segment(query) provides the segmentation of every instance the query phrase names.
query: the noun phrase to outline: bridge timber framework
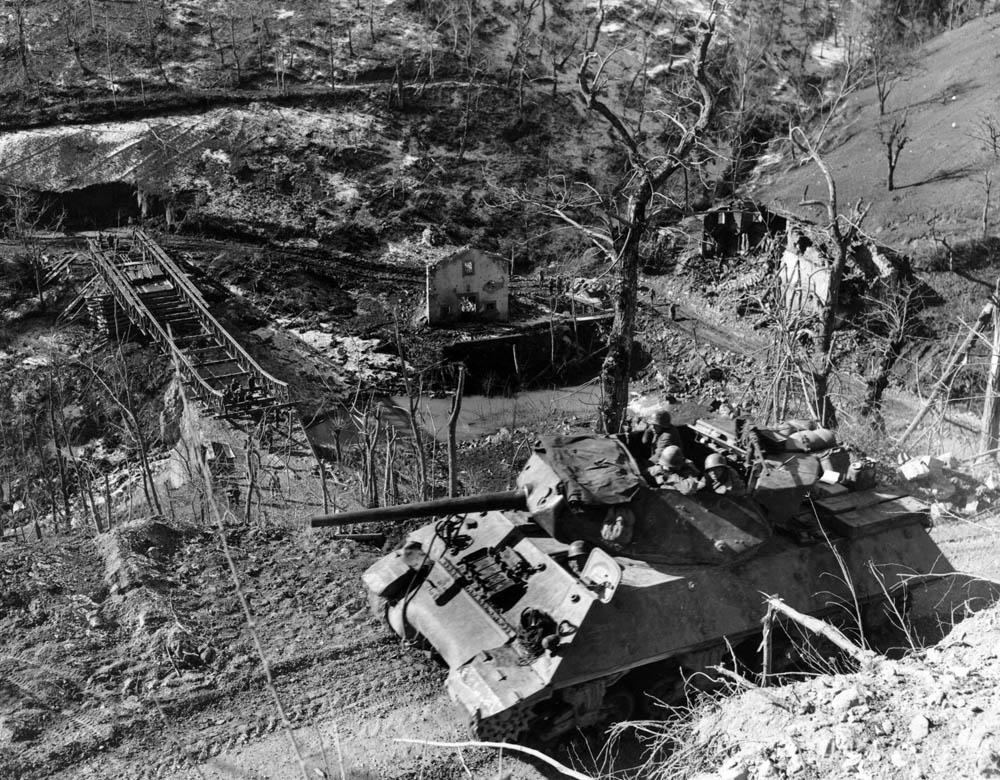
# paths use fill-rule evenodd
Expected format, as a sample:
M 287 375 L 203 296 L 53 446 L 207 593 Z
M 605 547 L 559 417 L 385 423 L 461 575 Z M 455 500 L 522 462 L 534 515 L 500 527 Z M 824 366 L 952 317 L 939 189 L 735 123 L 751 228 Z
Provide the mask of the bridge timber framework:
M 89 259 L 114 302 L 110 307 L 106 297 L 91 293 L 88 304 L 92 317 L 105 325 L 111 336 L 120 329 L 119 312 L 158 345 L 173 362 L 184 381 L 216 416 L 231 418 L 253 416 L 268 409 L 290 405 L 288 385 L 267 373 L 211 314 L 201 293 L 188 276 L 149 235 L 139 228 L 133 231 L 102 234 L 86 239 Z

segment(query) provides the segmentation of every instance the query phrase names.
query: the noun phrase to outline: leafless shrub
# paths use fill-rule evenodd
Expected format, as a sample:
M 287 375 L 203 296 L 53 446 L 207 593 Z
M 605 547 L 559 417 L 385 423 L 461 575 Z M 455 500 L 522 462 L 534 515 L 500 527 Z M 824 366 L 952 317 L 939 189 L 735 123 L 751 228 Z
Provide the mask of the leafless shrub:
M 887 187 L 890 192 L 895 189 L 894 177 L 900 155 L 907 143 L 911 140 L 906 134 L 907 112 L 903 110 L 902 114 L 894 114 L 890 119 L 880 121 L 877 130 L 881 142 L 886 149 L 887 171 Z

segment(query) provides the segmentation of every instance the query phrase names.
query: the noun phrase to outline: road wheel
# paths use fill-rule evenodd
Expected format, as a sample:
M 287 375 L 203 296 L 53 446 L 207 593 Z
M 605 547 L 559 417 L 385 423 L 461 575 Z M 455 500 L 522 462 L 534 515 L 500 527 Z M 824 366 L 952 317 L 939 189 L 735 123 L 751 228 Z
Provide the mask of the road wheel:
M 618 685 L 607 690 L 601 703 L 600 714 L 600 720 L 609 723 L 617 723 L 631 719 L 635 713 L 636 704 L 634 692 L 622 685 Z

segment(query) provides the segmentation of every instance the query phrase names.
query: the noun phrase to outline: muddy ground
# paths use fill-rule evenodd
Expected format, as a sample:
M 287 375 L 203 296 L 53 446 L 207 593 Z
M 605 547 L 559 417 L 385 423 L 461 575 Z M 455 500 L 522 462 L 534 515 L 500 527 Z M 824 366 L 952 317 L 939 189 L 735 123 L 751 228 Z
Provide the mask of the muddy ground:
M 424 653 L 405 646 L 370 615 L 359 577 L 382 550 L 305 528 L 305 517 L 322 509 L 315 467 L 305 444 L 274 450 L 277 474 L 292 468 L 301 476 L 268 484 L 249 524 L 243 522 L 242 501 L 222 521 L 236 575 L 230 571 L 209 504 L 188 485 L 169 493 L 169 518 L 145 519 L 137 495 L 131 518 L 118 517 L 118 527 L 97 537 L 87 528 L 37 541 L 9 541 L 0 546 L 4 698 L 9 710 L 0 733 L 0 777 L 298 778 L 297 748 L 312 776 L 363 778 L 552 777 L 554 772 L 522 758 L 483 749 L 444 749 L 394 742 L 400 738 L 449 742 L 465 740 L 467 727 L 442 690 L 446 670 Z M 652 357 L 639 389 L 656 398 L 671 389 L 686 399 L 709 401 L 742 380 L 764 339 L 740 327 L 740 319 L 678 277 L 649 277 L 644 282 L 658 292 L 642 310 Z M 463 484 L 469 489 L 504 490 L 527 454 L 526 444 L 538 430 L 587 431 L 591 417 L 579 409 L 563 409 L 550 399 L 546 406 L 523 405 L 521 423 L 502 435 L 472 436 L 462 448 Z M 244 302 L 217 288 L 217 306 L 264 362 L 301 378 L 300 388 L 322 387 L 321 372 L 337 373 L 295 331 L 261 324 L 251 291 Z M 998 534 L 996 518 L 986 512 L 971 519 L 943 518 L 934 534 L 956 569 L 999 578 L 989 542 Z M 643 750 L 638 741 L 619 742 L 617 764 L 601 751 L 607 736 L 596 730 L 548 750 L 563 762 L 596 772 L 634 765 Z M 357 478 L 347 465 L 330 470 L 334 506 L 357 505 Z M 264 680 L 263 667 L 238 592 L 245 598 L 289 728 Z M 215 441 L 229 439 L 238 451 L 245 433 L 212 420 L 194 424 Z M 15 355 L 30 352 L 30 331 L 15 346 Z M 678 320 L 667 317 L 665 299 L 679 303 Z M 215 494 L 223 512 L 229 499 Z
M 274 680 L 274 687 L 306 765 L 328 777 L 379 778 L 498 776 L 501 764 L 512 778 L 555 776 L 519 758 L 481 749 L 447 750 L 400 744 L 398 738 L 451 742 L 467 739 L 466 725 L 442 690 L 446 670 L 423 652 L 404 645 L 369 613 L 359 574 L 381 554 L 375 547 L 331 539 L 329 533 L 275 525 L 261 528 L 226 522 L 225 538 L 237 575 L 230 572 L 219 533 L 207 524 L 165 520 L 135 520 L 97 538 L 83 530 L 29 544 L 6 543 L 1 548 L 0 632 L 6 713 L 3 718 L 0 776 L 24 778 L 130 777 L 143 778 L 290 778 L 300 776 L 292 745 L 262 673 L 262 666 L 234 582 L 238 581 Z M 957 569 L 1000 578 L 992 548 L 1000 530 L 997 518 L 981 518 L 974 523 L 953 520 L 939 525 L 934 536 Z M 597 730 L 549 752 L 565 762 L 593 770 L 588 751 L 599 751 L 605 739 Z M 639 748 L 627 742 L 617 748 L 633 759 Z M 928 640 L 937 639 L 934 625 L 928 624 Z M 920 609 L 942 608 L 926 601 Z
M 429 331 L 419 325 L 423 247 L 471 244 L 509 256 L 519 279 L 518 316 L 545 316 L 544 298 L 529 289 L 537 273 L 594 276 L 603 271 L 581 239 L 502 199 L 556 172 L 589 181 L 619 160 L 604 131 L 576 101 L 572 66 L 520 96 L 505 82 L 514 7 L 495 3 L 478 42 L 488 77 L 460 62 L 466 39 L 454 14 L 437 28 L 409 7 L 337 5 L 347 23 L 331 25 L 318 4 L 282 10 L 266 31 L 254 3 L 160 3 L 164 19 L 150 19 L 150 3 L 122 4 L 113 29 L 78 3 L 31 3 L 26 28 L 32 41 L 57 36 L 60 46 L 29 48 L 32 80 L 5 59 L 5 135 L 0 139 L 6 183 L 35 191 L 67 229 L 108 229 L 143 220 L 188 267 L 225 323 L 265 367 L 293 385 L 303 426 L 328 413 L 340 422 L 351 405 L 371 409 L 402 390 L 394 331 L 402 330 L 411 367 L 432 367 L 459 333 Z M 305 776 L 359 778 L 552 778 L 554 771 L 508 753 L 413 746 L 395 739 L 464 740 L 465 726 L 442 692 L 445 670 L 420 651 L 402 645 L 369 614 L 358 576 L 383 550 L 306 529 L 305 519 L 324 506 L 313 454 L 298 437 L 296 445 L 267 453 L 274 474 L 246 523 L 241 501 L 216 489 L 223 522 L 216 524 L 203 490 L 189 482 L 172 488 L 164 517 L 154 520 L 116 462 L 101 463 L 119 495 L 113 529 L 96 536 L 82 518 L 72 531 L 32 538 L 33 529 L 0 543 L 0 778 L 288 778 Z M 736 698 L 727 717 L 711 721 L 713 764 L 688 760 L 677 772 L 711 769 L 747 742 L 761 743 L 729 777 L 844 777 L 996 776 L 987 730 L 996 728 L 995 628 L 986 616 L 929 660 L 947 667 L 915 675 L 902 668 L 868 682 L 836 678 L 748 703 Z M 765 367 L 773 340 L 752 308 L 762 289 L 739 286 L 755 268 L 688 265 L 653 241 L 644 251 L 659 274 L 643 277 L 637 393 L 643 403 L 673 394 L 696 410 L 724 396 L 749 410 L 772 379 Z M 945 76 L 928 88 L 922 77 L 903 84 L 897 95 L 941 94 L 920 108 L 924 147 L 947 136 L 953 161 L 929 155 L 927 172 L 905 161 L 906 191 L 883 199 L 878 167 L 848 164 L 879 145 L 855 128 L 872 110 L 870 89 L 836 128 L 845 196 L 871 192 L 886 233 L 920 251 L 930 284 L 957 294 L 931 314 L 936 333 L 959 332 L 993 286 L 994 254 L 943 270 L 940 239 L 979 230 L 980 168 L 965 168 L 965 128 L 940 120 L 954 100 L 968 114 L 995 97 L 944 68 Z M 535 433 L 590 430 L 587 400 L 568 408 L 547 388 L 541 404 L 470 402 L 460 484 L 465 492 L 508 489 Z M 49 290 L 47 312 L 35 300 L 31 279 L 9 276 L 6 261 L 28 251 L 22 242 L 4 243 L 0 360 L 5 376 L 31 376 L 53 354 L 115 356 L 79 323 L 60 323 L 56 313 L 73 299 L 87 273 Z M 997 515 L 987 503 L 970 511 L 940 513 L 934 536 L 955 568 L 996 580 Z M 597 730 L 549 750 L 560 760 L 594 774 L 639 766 L 641 743 L 620 744 L 617 764 L 603 751 L 606 735 Z M 932 356 L 898 368 L 886 411 L 890 434 L 903 427 L 918 406 L 922 373 L 941 363 Z M 862 384 L 841 376 L 834 392 L 858 448 L 886 453 L 888 436 L 872 434 L 853 417 Z M 917 441 L 919 451 L 974 453 L 979 419 L 953 412 L 960 425 Z M 142 415 L 152 431 L 165 407 L 170 369 L 141 343 L 127 351 L 162 377 L 149 388 Z M 341 509 L 362 502 L 356 473 L 346 465 L 329 469 L 330 505 Z M 800 706 L 799 735 L 739 731 Z M 152 451 L 159 479 L 177 476 L 173 438 L 157 432 Z M 991 24 L 977 22 L 962 60 L 935 44 L 934 51 L 966 65 L 996 36 Z M 758 191 L 802 190 L 779 154 Z M 962 183 L 955 209 L 935 227 L 936 181 Z M 207 420 L 191 425 L 240 452 L 248 434 Z M 584 17 L 571 7 L 555 9 L 548 30 L 570 40 Z M 869 343 L 846 333 L 840 351 L 864 371 Z M 428 369 L 426 385 L 447 405 L 454 374 Z M 403 459 L 398 498 L 413 497 L 413 467 Z M 227 45 L 200 13 L 207 7 L 233 34 Z M 956 725 L 981 714 L 973 748 Z M 892 681 L 896 676 L 930 683 L 934 698 Z M 540 53 L 551 44 L 533 19 L 529 38 Z M 46 244 L 51 256 L 73 251 L 73 236 Z M 801 739 L 803 729 L 834 732 L 832 743 Z M 859 689 L 826 720 L 836 696 L 857 682 Z M 438 446 L 431 475 L 443 483 L 442 453 Z M 808 32 L 793 48 L 795 61 L 813 40 Z M 88 438 L 114 447 L 109 433 L 88 431 Z M 876 712 L 881 734 L 861 727 Z M 80 421 L 100 419 L 80 404 Z M 685 206 L 707 206 L 696 191 Z M 895 710 L 908 719 L 884 726 Z M 942 625 L 965 612 L 947 609 Z M 697 222 L 684 227 L 697 245 Z M 266 661 L 277 697 L 265 683 Z

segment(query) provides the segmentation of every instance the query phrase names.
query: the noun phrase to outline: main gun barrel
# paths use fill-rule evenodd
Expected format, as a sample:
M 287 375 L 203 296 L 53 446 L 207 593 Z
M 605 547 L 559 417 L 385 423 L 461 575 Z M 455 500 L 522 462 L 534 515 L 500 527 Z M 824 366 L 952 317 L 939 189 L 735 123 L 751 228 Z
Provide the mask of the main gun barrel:
M 453 498 L 446 498 L 388 507 L 378 507 L 326 515 L 315 516 L 311 518 L 311 527 L 334 527 L 363 522 L 386 521 L 400 521 L 417 518 L 494 510 L 519 510 L 523 511 L 527 509 L 527 498 L 523 489 L 503 492 Z

